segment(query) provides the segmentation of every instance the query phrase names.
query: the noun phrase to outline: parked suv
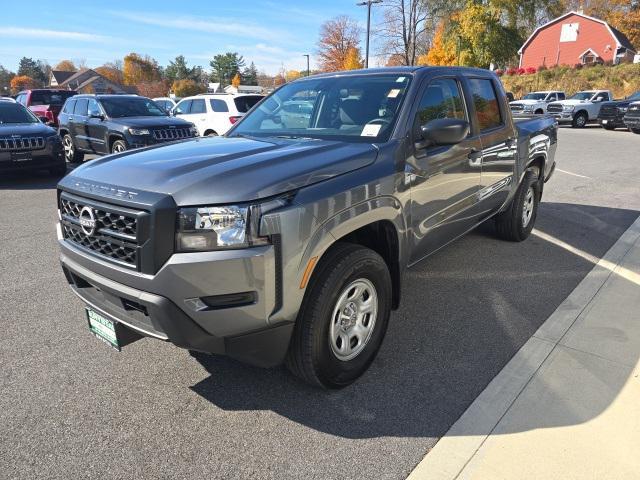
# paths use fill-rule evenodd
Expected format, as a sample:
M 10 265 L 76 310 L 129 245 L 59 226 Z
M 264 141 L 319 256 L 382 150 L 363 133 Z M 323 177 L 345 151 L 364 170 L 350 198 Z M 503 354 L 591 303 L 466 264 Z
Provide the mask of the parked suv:
M 88 329 L 117 350 L 143 335 L 193 350 L 227 355 L 259 366 L 274 366 L 285 360 L 291 371 L 313 385 L 336 388 L 350 384 L 370 366 L 383 340 L 392 309 L 399 307 L 403 272 L 484 221 L 493 221 L 498 237 L 515 242 L 525 240 L 532 231 L 544 185 L 554 170 L 558 123 L 546 115 L 514 122 L 499 78 L 488 70 L 454 67 L 391 67 L 317 75 L 285 84 L 250 111 L 225 137 L 200 138 L 159 148 L 153 147 L 80 166 L 58 184 L 59 234 L 62 268 L 72 289 L 85 303 Z M 465 291 L 455 301 L 465 302 Z
M 48 169 L 53 175 L 61 175 L 67 171 L 61 142 L 56 130 L 44 124 L 28 109 L 19 103 L 0 100 L 0 172 L 18 171 L 42 169 Z
M 510 108 L 513 116 L 516 117 L 523 115 L 539 114 L 543 114 L 547 112 L 548 103 L 565 100 L 565 93 L 561 91 L 540 91 L 528 93 L 521 100 L 510 102 Z
M 635 102 L 629 105 L 628 109 L 624 117 L 624 123 L 632 132 L 636 134 L 640 134 L 640 100 L 639 102 Z
M 578 92 L 567 100 L 550 103 L 546 111 L 553 115 L 559 123 L 571 123 L 572 127 L 577 128 L 584 128 L 588 122 L 597 120 L 603 102 L 607 102 L 612 100 L 612 95 L 610 91 L 606 90 L 590 90 Z
M 16 101 L 28 108 L 38 117 L 55 126 L 58 126 L 58 115 L 63 105 L 67 99 L 77 94 L 77 92 L 72 90 L 54 89 L 35 89 L 22 91 L 16 96 Z
M 85 154 L 104 154 L 121 152 L 127 150 L 197 136 L 197 131 L 193 124 L 182 119 L 169 117 L 152 99 L 135 95 L 77 95 L 66 101 L 59 117 L 59 133 L 63 140 L 65 155 L 68 161 L 72 163 L 81 162 Z
M 248 94 L 204 94 L 182 99 L 172 110 L 172 114 L 192 122 L 197 128 L 200 136 L 215 136 L 224 134 L 246 113 L 264 97 L 262 95 Z
M 598 120 L 602 127 L 608 130 L 612 130 L 616 128 L 626 127 L 624 120 L 625 114 L 626 114 L 631 103 L 638 101 L 640 101 L 640 90 L 632 95 L 624 99 L 603 103 L 598 116 Z

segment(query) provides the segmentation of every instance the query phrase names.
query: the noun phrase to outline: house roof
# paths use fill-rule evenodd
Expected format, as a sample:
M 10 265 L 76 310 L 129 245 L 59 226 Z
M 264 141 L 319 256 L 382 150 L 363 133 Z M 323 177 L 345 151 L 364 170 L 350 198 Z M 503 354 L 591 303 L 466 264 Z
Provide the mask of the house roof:
M 55 79 L 58 84 L 58 85 L 62 83 L 69 78 L 75 74 L 77 72 L 64 71 L 56 70 L 52 70 L 51 72 L 51 76 Z
M 522 54 L 524 50 L 540 31 L 551 25 L 556 23 L 564 19 L 569 16 L 574 15 L 602 24 L 606 27 L 616 42 L 618 48 L 623 47 L 635 53 L 635 49 L 627 37 L 620 31 L 612 27 L 605 21 L 574 11 L 571 11 L 537 28 L 525 42 L 518 51 L 519 54 Z

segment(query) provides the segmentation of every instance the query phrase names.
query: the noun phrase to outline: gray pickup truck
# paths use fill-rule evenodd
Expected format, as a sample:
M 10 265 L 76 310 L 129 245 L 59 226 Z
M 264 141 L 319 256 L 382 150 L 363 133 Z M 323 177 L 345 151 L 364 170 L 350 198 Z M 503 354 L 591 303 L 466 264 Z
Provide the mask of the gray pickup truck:
M 264 368 L 286 362 L 291 371 L 309 383 L 326 388 L 342 388 L 357 379 L 370 366 L 384 338 L 391 310 L 399 308 L 403 271 L 485 221 L 491 220 L 499 237 L 512 241 L 526 240 L 533 227 L 544 184 L 553 173 L 558 123 L 546 115 L 513 123 L 504 90 L 495 74 L 478 68 L 404 67 L 322 74 L 286 84 L 254 107 L 224 138 L 197 138 L 104 157 L 81 165 L 58 184 L 58 233 L 63 271 L 74 292 L 84 301 L 89 331 L 117 349 L 143 336 L 164 340 L 187 349 L 229 356 Z

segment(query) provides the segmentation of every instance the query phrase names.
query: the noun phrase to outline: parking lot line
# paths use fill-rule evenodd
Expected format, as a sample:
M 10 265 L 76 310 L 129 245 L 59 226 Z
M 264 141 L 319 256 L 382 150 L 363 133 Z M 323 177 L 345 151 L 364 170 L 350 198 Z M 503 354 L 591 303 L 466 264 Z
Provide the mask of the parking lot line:
M 408 476 L 408 480 L 452 480 L 457 478 L 465 468 L 554 349 L 561 339 L 586 308 L 613 273 L 619 274 L 621 270 L 619 264 L 640 237 L 640 216 L 635 221 L 600 260 L 596 263 L 591 271 L 530 339 L 523 346 L 503 369 L 489 384 L 458 420 Z M 582 252 L 567 244 L 574 253 Z M 550 239 L 554 238 L 545 234 Z
M 580 177 L 578 178 L 592 179 L 592 178 L 587 176 L 575 173 L 560 169 L 561 168 L 556 168 L 556 171 L 567 174 L 573 176 Z

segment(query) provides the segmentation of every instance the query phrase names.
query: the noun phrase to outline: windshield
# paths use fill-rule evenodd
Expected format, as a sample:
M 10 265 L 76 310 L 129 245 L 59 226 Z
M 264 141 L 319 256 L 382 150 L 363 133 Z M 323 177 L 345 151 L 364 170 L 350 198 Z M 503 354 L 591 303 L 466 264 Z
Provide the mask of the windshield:
M 107 115 L 111 118 L 135 117 L 144 116 L 167 116 L 166 112 L 161 109 L 157 104 L 150 99 L 142 97 L 136 97 L 125 96 L 121 97 L 102 98 L 100 101 Z
M 230 134 L 230 136 L 244 135 L 253 136 L 304 137 L 349 141 L 386 141 L 390 134 L 411 79 L 408 75 L 377 74 L 311 79 L 289 83 L 275 92 L 247 115 Z
M 243 113 L 247 112 L 257 103 L 264 97 L 260 95 L 247 95 L 243 96 L 234 98 L 234 102 L 239 113 Z
M 523 100 L 544 100 L 547 95 L 546 93 L 529 93 L 523 97 Z
M 38 118 L 27 109 L 20 104 L 7 102 L 0 102 L 0 124 L 24 124 L 37 123 L 39 122 Z
M 627 100 L 631 100 L 633 101 L 640 100 L 640 91 L 638 91 L 627 98 Z
M 30 101 L 31 106 L 45 105 L 62 106 L 68 97 L 76 95 L 76 91 L 32 91 Z
M 589 100 L 594 94 L 594 92 L 580 92 L 575 94 L 569 99 L 576 100 Z

